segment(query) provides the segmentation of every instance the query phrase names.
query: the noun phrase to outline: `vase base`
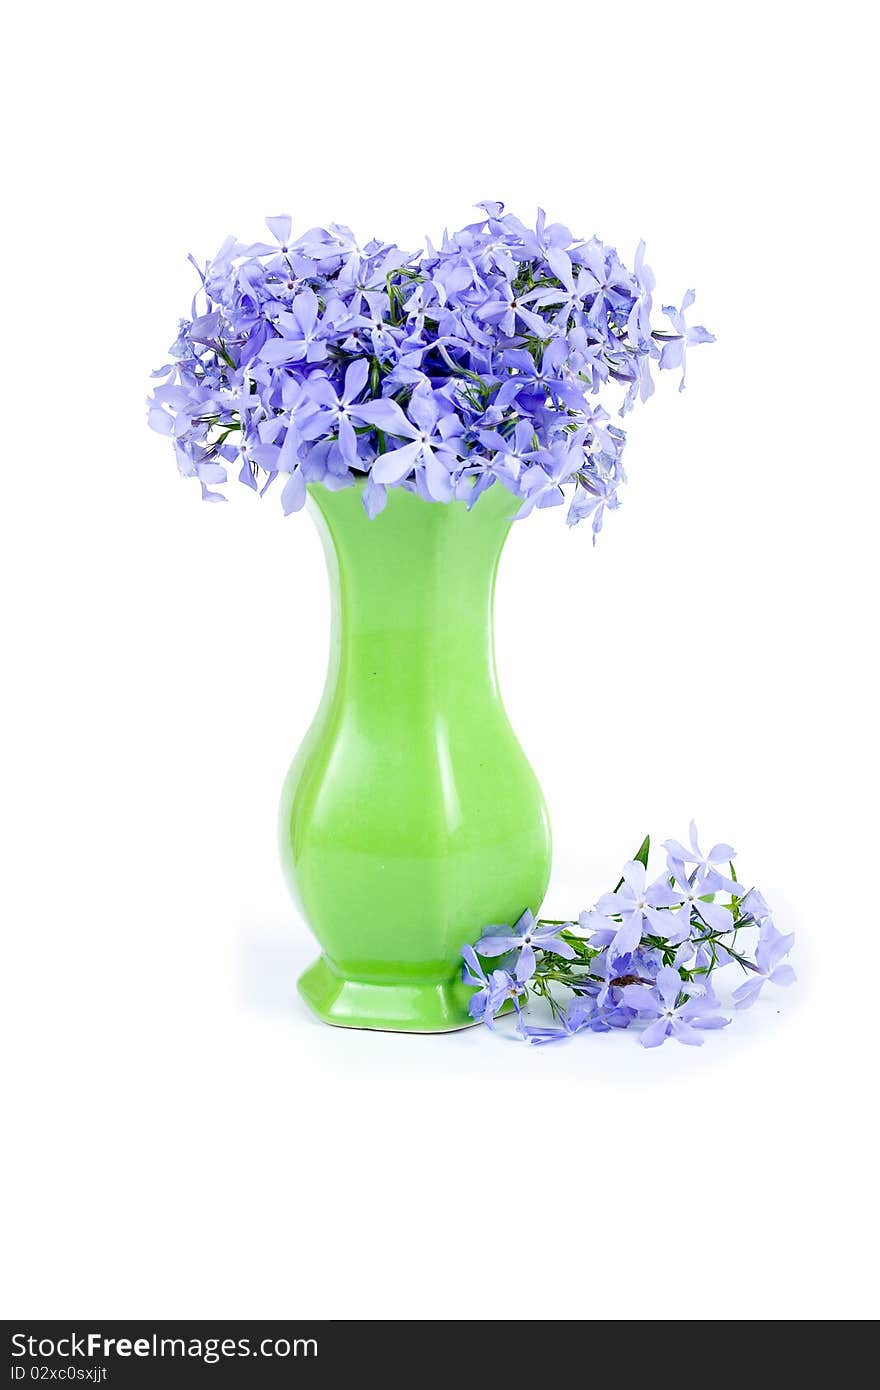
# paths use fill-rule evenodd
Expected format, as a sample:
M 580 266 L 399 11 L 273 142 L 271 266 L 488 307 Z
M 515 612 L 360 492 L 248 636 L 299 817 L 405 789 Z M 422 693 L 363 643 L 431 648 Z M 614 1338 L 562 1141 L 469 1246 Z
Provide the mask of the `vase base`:
M 322 1021 L 335 1026 L 372 1030 L 420 1033 L 435 1033 L 461 1030 L 480 1022 L 470 1017 L 467 1005 L 474 991 L 458 981 L 408 984 L 380 984 L 346 979 L 340 975 L 321 957 L 298 978 L 299 994 Z

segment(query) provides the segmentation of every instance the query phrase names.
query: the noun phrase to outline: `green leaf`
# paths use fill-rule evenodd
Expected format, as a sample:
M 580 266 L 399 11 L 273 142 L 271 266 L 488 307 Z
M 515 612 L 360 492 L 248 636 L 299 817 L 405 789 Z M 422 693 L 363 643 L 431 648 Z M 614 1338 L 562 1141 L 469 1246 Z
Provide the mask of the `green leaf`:
M 639 849 L 634 857 L 636 861 L 641 862 L 647 868 L 650 846 L 650 836 L 646 835 Z
M 735 922 L 738 922 L 741 915 L 741 909 L 740 905 L 742 901 L 742 896 L 732 895 L 731 908 Z M 729 861 L 729 866 L 732 878 L 734 882 L 738 882 L 735 869 L 732 861 Z

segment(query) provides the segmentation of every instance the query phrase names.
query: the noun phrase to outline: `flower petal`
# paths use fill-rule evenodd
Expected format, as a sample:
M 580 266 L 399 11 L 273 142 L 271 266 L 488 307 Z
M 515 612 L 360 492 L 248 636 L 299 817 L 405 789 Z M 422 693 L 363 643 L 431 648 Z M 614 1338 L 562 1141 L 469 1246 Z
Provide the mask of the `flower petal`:
M 617 931 L 611 946 L 611 952 L 614 957 L 619 957 L 631 954 L 639 944 L 642 934 L 642 917 L 640 913 L 631 912 L 624 919 L 623 923 Z
M 671 1010 L 675 1007 L 678 996 L 681 990 L 682 982 L 679 970 L 672 966 L 664 966 L 658 972 L 656 980 L 656 988 L 666 1008 Z
M 292 220 L 289 215 L 274 216 L 266 217 L 265 221 L 271 233 L 282 246 L 286 246 L 290 239 Z
M 651 1048 L 662 1045 L 669 1034 L 669 1027 L 668 1022 L 664 1017 L 650 1024 L 640 1036 L 639 1040 L 642 1047 Z
M 622 876 L 626 884 L 635 894 L 639 895 L 644 891 L 646 882 L 646 870 L 644 864 L 636 860 L 626 862 L 622 870 Z
M 417 443 L 413 443 L 377 456 L 372 467 L 372 475 L 377 482 L 387 484 L 399 483 L 413 469 L 421 451 L 421 446 Z
M 301 470 L 298 468 L 290 473 L 281 495 L 282 505 L 285 515 L 301 509 L 306 499 L 306 482 Z
M 737 1008 L 742 1009 L 751 1007 L 757 999 L 766 980 L 763 976 L 753 976 L 732 992 L 732 996 Z
M 403 413 L 399 405 L 392 400 L 384 398 L 365 402 L 351 406 L 351 413 L 357 418 L 395 436 L 412 439 L 416 437 L 417 431 Z
M 350 364 L 346 370 L 342 395 L 343 402 L 349 404 L 356 399 L 366 385 L 369 373 L 369 364 L 365 358 L 359 358 Z
M 704 1045 L 704 1039 L 697 1030 L 689 1023 L 681 1019 L 673 1019 L 670 1024 L 671 1035 L 679 1042 L 689 1046 L 700 1046 Z
M 768 978 L 773 984 L 785 987 L 789 986 L 796 982 L 797 977 L 793 968 L 790 964 L 785 963 L 780 965 L 773 970 Z

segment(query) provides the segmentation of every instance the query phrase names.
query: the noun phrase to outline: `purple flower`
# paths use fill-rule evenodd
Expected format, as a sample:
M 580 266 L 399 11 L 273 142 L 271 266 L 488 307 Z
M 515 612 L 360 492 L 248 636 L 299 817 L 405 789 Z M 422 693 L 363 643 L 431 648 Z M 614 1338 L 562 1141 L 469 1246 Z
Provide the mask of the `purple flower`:
M 595 1013 L 592 1001 L 579 996 L 572 1001 L 567 1010 L 562 1011 L 557 1015 L 558 1023 L 539 1026 L 523 1025 L 521 1029 L 522 1037 L 532 1045 L 544 1045 L 565 1040 L 590 1027 Z M 594 1031 L 610 1031 L 607 1027 L 594 1029 Z
M 616 976 L 617 964 L 611 965 L 611 957 L 609 952 L 601 962 L 595 961 L 592 968 L 602 972 L 602 980 L 587 979 L 579 985 L 575 997 L 568 1006 L 567 1015 L 568 1023 L 574 1033 L 586 1029 L 598 1033 L 606 1033 L 613 1030 L 628 1028 L 636 1016 L 635 1011 L 626 1005 L 623 986 L 614 983 Z
M 720 864 L 729 864 L 736 856 L 736 852 L 729 844 L 717 843 L 705 856 L 699 847 L 696 823 L 692 820 L 689 826 L 690 848 L 683 846 L 679 841 L 672 839 L 663 842 L 663 847 L 667 853 L 667 861 L 671 872 L 681 879 L 687 876 L 687 866 L 693 865 L 706 876 L 712 875 L 715 891 L 723 890 L 739 894 L 740 886 L 735 881 L 720 873 L 717 867 Z
M 536 292 L 533 297 L 535 307 L 557 307 L 555 322 L 566 330 L 570 320 L 574 315 L 576 322 L 578 316 L 583 310 L 587 295 L 596 292 L 596 279 L 586 267 L 579 268 L 576 276 L 572 261 L 564 249 L 552 247 L 546 251 L 546 259 L 552 271 L 560 282 L 561 288 Z
M 688 329 L 682 309 L 667 309 L 667 329 L 651 326 L 653 280 L 640 245 L 632 272 L 599 240 L 583 241 L 539 212 L 534 230 L 495 202 L 485 202 L 479 220 L 414 254 L 378 240 L 362 243 L 344 226 L 315 227 L 296 237 L 288 215 L 267 218 L 271 241 L 247 245 L 230 236 L 199 273 L 191 316 L 180 322 L 166 365 L 156 373 L 147 416 L 152 429 L 169 437 L 181 475 L 198 479 L 206 501 L 221 501 L 232 463 L 240 483 L 263 494 L 280 473 L 286 478 L 280 496 L 285 513 L 300 509 L 308 482 L 336 488 L 362 481 L 364 509 L 373 518 L 385 503 L 388 487 L 402 487 L 432 501 L 473 503 L 498 480 L 520 501 L 518 516 L 561 503 L 566 486 L 574 491 L 568 522 L 591 517 L 594 540 L 607 510 L 616 507 L 625 438 L 604 407 L 586 398 L 621 389 L 624 409 L 652 393 L 652 367 L 682 366 L 687 345 L 710 340 L 704 329 Z
M 451 411 L 441 415 L 435 394 L 429 384 L 414 390 L 405 415 L 399 406 L 391 400 L 371 403 L 361 408 L 361 417 L 392 435 L 411 441 L 379 455 L 373 464 L 372 475 L 376 482 L 387 484 L 399 483 L 415 470 L 423 469 L 428 492 L 435 501 L 449 501 L 453 494 L 452 474 L 459 464 L 457 437 L 461 429 L 459 420 Z
M 496 326 L 507 339 L 514 337 L 520 324 L 525 331 L 545 335 L 546 325 L 542 317 L 528 307 L 529 301 L 534 295 L 519 293 L 509 280 L 503 280 L 495 287 L 497 297 L 490 299 L 477 310 L 477 318 Z
M 522 1035 L 526 1041 L 533 1045 L 545 1045 L 564 1040 L 574 1035 L 579 1029 L 572 1027 L 566 1014 L 562 1014 L 558 1025 L 531 1026 L 526 1024 L 522 1029 Z
M 719 844 L 704 856 L 693 823 L 689 850 L 676 841 L 665 842 L 670 865 L 659 879 L 648 881 L 650 838 L 646 836 L 635 859 L 627 862 L 620 884 L 574 922 L 542 922 L 526 911 L 513 928 L 487 927 L 483 938 L 465 951 L 467 980 L 479 991 L 475 1009 L 492 1017 L 507 999 L 514 1001 L 519 1035 L 534 1046 L 559 1041 L 581 1032 L 625 1031 L 636 1019 L 646 1026 L 639 1032 L 643 1047 L 656 1047 L 670 1037 L 690 1046 L 701 1045 L 703 1032 L 727 1026 L 714 985 L 716 971 L 737 962 L 750 976 L 732 995 L 738 1008 L 752 1005 L 766 981 L 788 986 L 796 977 L 785 959 L 795 938 L 777 932 L 764 899 L 755 887 L 744 893 L 739 884 L 721 875 L 716 867 L 734 854 L 729 845 Z M 552 1021 L 532 1024 L 524 1007 L 530 993 L 552 1012 Z M 500 957 L 499 968 L 488 975 L 478 956 Z M 714 898 L 719 891 L 732 893 L 736 900 L 727 906 Z M 576 952 L 567 938 L 573 935 L 584 939 Z M 749 955 L 757 935 L 754 961 Z M 567 1005 L 560 997 L 568 990 Z
M 698 930 L 700 922 L 712 932 L 728 933 L 736 926 L 731 908 L 705 899 L 724 888 L 725 880 L 713 870 L 697 869 L 688 877 L 679 865 L 672 872 L 672 888 L 682 902 L 682 909 L 675 913 L 666 934 L 669 943 L 677 945 L 688 938 L 695 913 L 698 920 Z
M 535 460 L 520 476 L 518 490 L 525 500 L 516 515 L 518 519 L 530 513 L 536 506 L 542 508 L 561 504 L 563 500 L 561 484 L 566 481 L 577 471 L 582 457 L 572 445 L 569 437 L 554 441 L 550 448 L 537 450 L 534 455 Z
M 612 510 L 619 506 L 616 485 L 606 479 L 586 473 L 579 473 L 577 487 L 570 504 L 566 519 L 569 527 L 588 517 L 592 517 L 592 529 L 594 545 L 602 527 L 606 508 Z
M 751 887 L 742 897 L 740 905 L 743 913 L 746 913 L 760 925 L 771 915 L 771 910 L 763 896 L 757 889 Z
M 671 925 L 670 913 L 660 910 L 681 904 L 681 896 L 670 887 L 667 877 L 662 876 L 649 885 L 645 866 L 639 861 L 629 861 L 622 870 L 623 881 L 619 889 L 603 895 L 596 904 L 596 911 L 605 918 L 620 916 L 623 920 L 611 943 L 612 955 L 622 956 L 634 951 L 640 943 L 643 934 L 665 936 Z
M 521 1007 L 520 1002 L 526 991 L 519 962 L 513 974 L 501 969 L 495 969 L 488 976 L 471 946 L 466 945 L 461 949 L 464 962 L 462 969 L 462 982 L 474 987 L 475 991 L 468 1003 L 469 1015 L 476 1020 L 485 1022 L 490 1028 L 494 1027 L 495 1016 L 509 999 L 518 1013 Z
M 685 312 L 695 301 L 695 292 L 691 289 L 686 292 L 679 310 L 673 306 L 663 305 L 663 312 L 670 320 L 675 330 L 676 336 L 666 338 L 663 344 L 659 363 L 661 370 L 672 369 L 680 366 L 682 372 L 679 389 L 684 390 L 686 375 L 686 353 L 689 346 L 697 344 L 715 342 L 714 336 L 703 326 L 687 327 Z
M 491 465 L 492 472 L 512 491 L 517 491 L 524 470 L 530 467 L 536 456 L 533 427 L 528 421 L 519 420 L 511 434 L 504 438 L 497 430 L 479 429 L 478 434 L 483 447 L 492 450 Z
M 360 462 L 357 449 L 357 439 L 353 421 L 360 418 L 356 402 L 367 384 L 368 364 L 363 358 L 350 363 L 346 370 L 341 392 L 337 392 L 328 376 L 316 375 L 307 378 L 304 389 L 305 395 L 319 407 L 303 427 L 302 432 L 306 439 L 315 439 L 335 428 L 338 433 L 338 446 L 342 457 L 349 466 L 357 467 Z
M 327 357 L 327 344 L 325 326 L 320 320 L 317 296 L 308 285 L 294 298 L 289 311 L 282 311 L 274 321 L 280 335 L 264 342 L 259 354 L 262 360 L 273 366 L 287 365 L 306 360 L 313 363 Z
M 669 966 L 659 969 L 654 986 L 648 989 L 641 985 L 629 985 L 624 990 L 626 1004 L 637 1011 L 641 1020 L 650 1020 L 648 1026 L 640 1036 L 641 1045 L 647 1048 L 659 1046 L 670 1036 L 684 1044 L 698 1046 L 703 1044 L 702 1030 L 722 1028 L 730 1022 L 718 1014 L 710 1001 L 699 995 L 688 995 L 683 992 L 683 983 L 678 968 Z
M 785 958 L 790 952 L 794 943 L 794 933 L 783 935 L 775 927 L 771 919 L 767 919 L 762 926 L 757 947 L 755 964 L 748 967 L 754 974 L 733 992 L 733 999 L 739 1009 L 749 1008 L 757 999 L 766 982 L 788 987 L 796 981 L 796 975 L 791 965 L 785 962 Z
M 566 959 L 572 959 L 577 955 L 570 944 L 559 935 L 560 928 L 555 925 L 537 923 L 531 911 L 526 909 L 511 929 L 490 925 L 475 947 L 483 958 L 497 957 L 509 952 L 518 953 L 521 970 L 518 978 L 527 980 L 534 972 L 536 961 L 535 950 L 550 951 Z
M 613 248 L 606 248 L 595 238 L 581 249 L 578 254 L 586 273 L 581 279 L 586 293 L 590 295 L 589 321 L 594 325 L 601 324 L 603 314 L 616 316 L 632 297 L 632 280 L 620 262 Z
M 578 380 L 577 365 L 570 343 L 563 337 L 556 337 L 542 348 L 539 357 L 536 352 L 515 348 L 503 353 L 502 364 L 513 371 L 503 379 L 494 401 L 495 408 L 503 410 L 521 400 L 529 413 L 545 407 L 548 399 L 557 404 L 561 402 L 575 411 L 583 412 L 585 408 L 585 383 Z M 535 427 L 529 423 L 530 434 Z

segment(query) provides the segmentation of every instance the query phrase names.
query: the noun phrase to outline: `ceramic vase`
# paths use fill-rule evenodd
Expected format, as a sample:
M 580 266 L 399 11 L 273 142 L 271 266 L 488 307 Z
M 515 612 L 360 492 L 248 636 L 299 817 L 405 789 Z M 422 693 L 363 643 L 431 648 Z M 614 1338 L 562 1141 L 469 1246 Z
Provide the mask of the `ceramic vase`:
M 426 1032 L 467 1027 L 469 990 L 460 981 L 460 947 L 477 939 L 487 924 L 513 923 L 525 907 L 538 909 L 548 884 L 551 849 L 549 822 L 540 787 L 508 720 L 498 688 L 493 641 L 493 599 L 498 563 L 518 501 L 497 484 L 469 511 L 463 502 L 435 504 L 401 488 L 390 488 L 386 508 L 371 521 L 362 506 L 363 483 L 336 491 L 312 484 L 309 505 L 323 537 L 332 601 L 329 669 L 320 706 L 286 779 L 280 813 L 280 853 L 289 885 L 323 952 L 299 980 L 300 992 L 320 1019 L 342 1026 Z

